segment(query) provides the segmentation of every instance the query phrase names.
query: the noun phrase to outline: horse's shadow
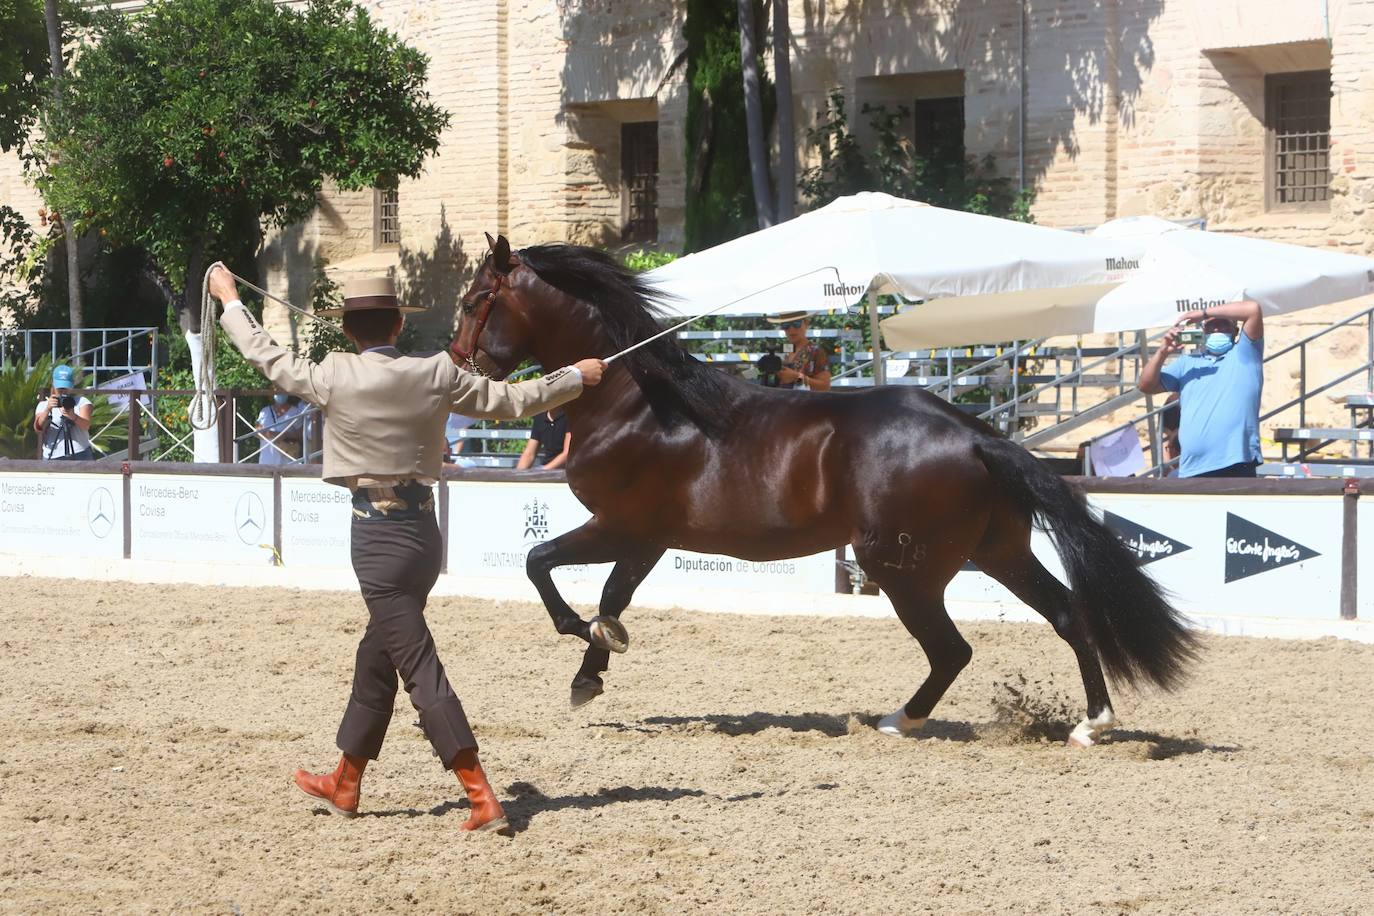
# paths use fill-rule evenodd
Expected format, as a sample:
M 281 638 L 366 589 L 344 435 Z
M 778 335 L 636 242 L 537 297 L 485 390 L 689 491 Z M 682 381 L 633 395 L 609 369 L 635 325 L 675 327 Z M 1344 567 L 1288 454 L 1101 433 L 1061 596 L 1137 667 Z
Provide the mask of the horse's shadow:
M 601 788 L 594 793 L 548 796 L 530 782 L 518 781 L 507 787 L 502 800 L 502 805 L 513 832 L 518 833 L 528 828 L 531 821 L 539 815 L 572 808 L 585 811 L 625 802 L 666 801 L 705 796 L 705 791 L 698 789 L 662 787 L 658 786 Z M 456 811 L 465 811 L 470 808 L 467 799 L 447 801 L 429 809 L 405 808 L 360 812 L 358 818 L 414 818 L 423 816 L 442 817 Z M 328 814 L 324 808 L 316 808 L 314 814 Z
M 855 712 L 844 715 L 817 713 L 783 714 L 756 711 L 748 714 L 716 714 L 701 716 L 649 716 L 636 723 L 607 722 L 593 723 L 588 727 L 606 727 L 624 731 L 658 732 L 681 726 L 704 724 L 716 732 L 731 736 L 753 735 L 770 729 L 779 728 L 798 733 L 816 732 L 832 738 L 844 737 L 864 728 L 875 729 L 880 716 Z M 930 719 L 925 728 L 923 736 L 964 742 L 978 740 L 975 728 L 967 723 Z
M 714 714 L 699 716 L 650 716 L 636 722 L 596 722 L 587 726 L 648 733 L 658 733 L 686 726 L 705 725 L 717 733 L 732 736 L 754 735 L 773 728 L 780 728 L 800 733 L 818 733 L 834 739 L 876 728 L 880 716 L 856 711 L 845 715 L 819 713 L 779 714 L 758 711 L 747 714 Z M 1197 738 L 1172 736 L 1150 731 L 1122 729 L 1109 733 L 1105 741 L 1114 744 L 1141 743 L 1148 745 L 1145 756 L 1151 760 L 1163 760 L 1206 752 L 1231 754 L 1243 749 L 1238 746 L 1209 743 Z M 919 739 L 937 739 L 962 743 L 1007 743 L 1007 734 L 1018 729 L 1003 721 L 974 722 L 929 719 Z M 1062 744 L 1073 727 L 1069 721 L 1036 723 L 1036 730 L 1027 734 L 1027 744 L 1041 737 Z

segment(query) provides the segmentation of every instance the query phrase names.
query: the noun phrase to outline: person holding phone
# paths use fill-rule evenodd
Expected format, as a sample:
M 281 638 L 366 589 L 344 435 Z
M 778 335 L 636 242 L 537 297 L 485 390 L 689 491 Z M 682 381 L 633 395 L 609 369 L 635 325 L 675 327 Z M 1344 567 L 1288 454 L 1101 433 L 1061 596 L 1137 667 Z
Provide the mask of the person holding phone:
M 1185 311 L 1141 372 L 1137 387 L 1145 394 L 1178 393 L 1180 414 L 1177 437 L 1182 449 L 1178 477 L 1256 477 L 1256 468 L 1262 461 L 1259 437 L 1259 413 L 1263 382 L 1263 311 L 1257 302 L 1248 300 Z M 1181 352 L 1183 327 L 1190 323 L 1200 324 L 1204 333 L 1202 353 L 1180 355 L 1166 366 L 1165 361 Z

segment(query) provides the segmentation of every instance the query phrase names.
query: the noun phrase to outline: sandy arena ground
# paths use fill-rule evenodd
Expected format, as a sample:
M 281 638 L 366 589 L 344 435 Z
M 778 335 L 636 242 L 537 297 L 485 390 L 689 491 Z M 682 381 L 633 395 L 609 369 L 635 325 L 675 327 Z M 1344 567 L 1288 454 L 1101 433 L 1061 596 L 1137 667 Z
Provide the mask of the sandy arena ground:
M 1069 651 L 1043 625 L 965 625 L 976 654 L 921 740 L 897 741 L 876 734 L 871 723 L 911 693 L 925 669 L 919 650 L 894 620 L 831 620 L 629 611 L 632 651 L 614 659 L 605 697 L 569 712 L 565 692 L 580 653 L 553 633 L 540 607 L 437 599 L 428 613 L 443 657 L 484 743 L 483 757 L 519 833 L 513 838 L 459 834 L 466 806 L 456 781 L 437 766 L 402 694 L 386 751 L 365 778 L 361 819 L 329 817 L 289 783 L 294 766 L 333 767 L 333 740 L 364 612 L 357 595 L 0 579 L 0 844 L 0 909 L 9 912 L 805 913 L 1368 913 L 1374 910 L 1374 645 L 1207 638 L 1205 661 L 1179 695 L 1118 693 L 1123 731 L 1088 753 L 1059 746 L 1083 700 Z

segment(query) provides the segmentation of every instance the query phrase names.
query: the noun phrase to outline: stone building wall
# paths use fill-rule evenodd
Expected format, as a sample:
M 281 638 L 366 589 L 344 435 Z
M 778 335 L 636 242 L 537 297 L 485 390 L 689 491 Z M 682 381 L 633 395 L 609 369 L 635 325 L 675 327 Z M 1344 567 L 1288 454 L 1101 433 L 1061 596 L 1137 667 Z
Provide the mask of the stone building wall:
M 863 101 L 898 101 L 962 87 L 968 153 L 993 156 L 1001 172 L 1037 188 L 1035 216 L 1045 226 L 1088 226 L 1113 217 L 1145 213 L 1206 220 L 1208 229 L 1374 253 L 1374 0 L 792 0 L 793 64 L 799 150 L 809 160 L 804 132 L 835 87 L 846 93 L 858 128 Z M 485 250 L 483 231 L 506 233 L 516 245 L 556 240 L 616 245 L 626 212 L 620 178 L 620 124 L 657 119 L 659 146 L 659 245 L 670 250 L 681 245 L 685 206 L 686 89 L 682 31 L 685 0 L 363 0 L 376 19 L 431 57 L 430 91 L 454 118 L 421 177 L 400 184 L 401 242 L 390 250 L 374 245 L 374 195 L 326 190 L 312 219 L 269 236 L 261 260 L 270 288 L 303 302 L 318 262 L 338 280 L 383 271 L 395 272 L 412 301 L 443 306 L 441 325 Z M 1265 207 L 1264 74 L 1327 66 L 1332 70 L 1332 200 L 1326 212 L 1272 212 Z M 20 181 L 16 161 L 0 158 L 0 198 L 35 214 L 38 200 Z

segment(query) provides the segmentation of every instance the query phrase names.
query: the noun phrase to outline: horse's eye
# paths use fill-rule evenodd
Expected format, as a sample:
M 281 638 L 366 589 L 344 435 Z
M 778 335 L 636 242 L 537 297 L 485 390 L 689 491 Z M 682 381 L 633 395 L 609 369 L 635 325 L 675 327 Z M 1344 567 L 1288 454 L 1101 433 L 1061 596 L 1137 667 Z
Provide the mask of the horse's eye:
M 461 300 L 460 305 L 464 314 L 470 314 L 473 310 L 474 304 L 467 300 Z

